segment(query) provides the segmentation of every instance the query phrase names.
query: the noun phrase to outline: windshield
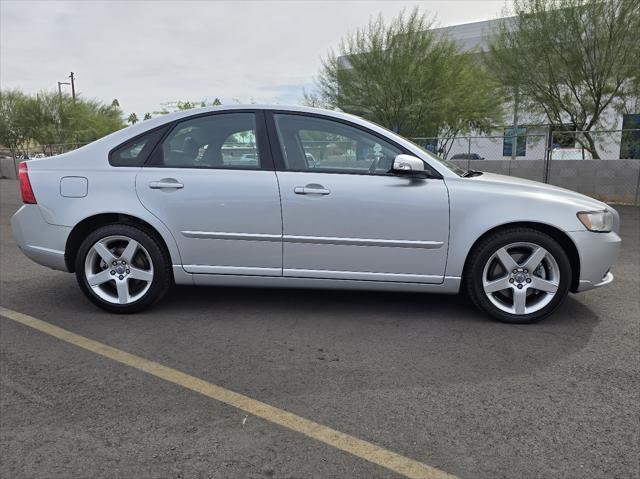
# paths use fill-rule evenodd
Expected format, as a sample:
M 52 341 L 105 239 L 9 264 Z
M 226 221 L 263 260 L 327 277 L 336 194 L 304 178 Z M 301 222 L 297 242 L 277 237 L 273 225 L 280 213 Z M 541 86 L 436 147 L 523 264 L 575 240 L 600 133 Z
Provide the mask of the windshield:
M 453 172 L 459 176 L 463 176 L 465 174 L 465 170 L 462 169 L 453 163 L 443 159 L 434 153 L 422 146 L 410 140 L 408 140 L 431 158 L 437 161 Z

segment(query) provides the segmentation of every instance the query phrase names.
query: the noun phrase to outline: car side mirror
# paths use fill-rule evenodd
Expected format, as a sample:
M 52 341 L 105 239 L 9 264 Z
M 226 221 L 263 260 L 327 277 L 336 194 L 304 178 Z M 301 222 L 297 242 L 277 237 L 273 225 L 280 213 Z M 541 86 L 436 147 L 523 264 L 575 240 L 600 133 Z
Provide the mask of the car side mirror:
M 415 156 L 404 154 L 400 154 L 395 157 L 392 167 L 391 172 L 397 175 L 412 177 L 425 178 L 429 176 L 425 169 L 425 165 L 423 161 Z

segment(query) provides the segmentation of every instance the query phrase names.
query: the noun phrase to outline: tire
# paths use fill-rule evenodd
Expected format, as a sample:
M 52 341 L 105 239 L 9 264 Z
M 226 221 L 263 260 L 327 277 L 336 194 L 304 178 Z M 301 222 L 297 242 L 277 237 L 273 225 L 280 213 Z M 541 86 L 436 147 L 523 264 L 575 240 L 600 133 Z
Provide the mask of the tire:
M 141 311 L 153 305 L 165 295 L 173 282 L 170 257 L 159 239 L 152 233 L 135 226 L 127 224 L 112 224 L 101 227 L 89 234 L 81 244 L 75 259 L 76 278 L 83 292 L 93 303 L 109 312 L 127 314 Z
M 464 286 L 467 294 L 476 307 L 492 316 L 496 320 L 507 323 L 533 323 L 541 320 L 553 313 L 560 305 L 567 295 L 569 290 L 572 274 L 569 258 L 559 243 L 550 236 L 540 231 L 528 228 L 511 228 L 492 233 L 475 245 L 470 255 L 465 269 Z

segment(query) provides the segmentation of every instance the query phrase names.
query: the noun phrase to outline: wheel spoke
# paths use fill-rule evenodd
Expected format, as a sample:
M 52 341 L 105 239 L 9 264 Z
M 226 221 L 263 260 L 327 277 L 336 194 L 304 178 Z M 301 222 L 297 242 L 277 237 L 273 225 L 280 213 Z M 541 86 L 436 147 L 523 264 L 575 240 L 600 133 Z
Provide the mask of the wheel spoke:
M 87 281 L 90 286 L 96 286 L 104 283 L 115 278 L 110 274 L 110 270 L 106 269 L 89 277 L 87 277 Z
M 504 247 L 497 250 L 497 255 L 499 259 L 502 264 L 509 272 L 518 267 L 519 266 Z
M 131 263 L 139 245 L 137 241 L 131 239 L 124 250 L 120 256 L 120 259 L 122 259 L 128 263 Z
M 526 293 L 526 289 L 514 289 L 513 296 L 514 308 L 516 314 L 524 314 L 526 309 L 526 300 L 527 296 Z
M 492 281 L 484 282 L 484 288 L 485 292 L 490 293 L 501 291 L 507 289 L 511 287 L 508 276 Z
M 529 287 L 540 291 L 551 293 L 555 293 L 558 288 L 558 284 L 535 276 L 533 276 L 530 283 Z
M 526 261 L 522 267 L 526 269 L 531 273 L 539 266 L 541 262 L 547 254 L 547 252 L 543 247 L 539 247 L 535 249 Z
M 116 281 L 117 292 L 118 298 L 118 302 L 121 304 L 127 304 L 130 299 L 129 290 L 128 279 L 123 279 L 125 280 Z
M 134 279 L 150 282 L 153 280 L 153 272 L 140 269 L 131 267 L 130 269 L 129 278 Z
M 103 243 L 98 242 L 92 247 L 96 252 L 103 260 L 105 262 L 109 265 L 117 259 L 115 257 Z

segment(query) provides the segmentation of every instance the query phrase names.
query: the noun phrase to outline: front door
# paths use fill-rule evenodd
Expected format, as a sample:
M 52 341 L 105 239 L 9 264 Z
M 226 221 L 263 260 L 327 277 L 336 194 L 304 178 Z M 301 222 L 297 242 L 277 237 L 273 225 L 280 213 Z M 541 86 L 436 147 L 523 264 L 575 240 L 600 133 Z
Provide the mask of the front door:
M 277 173 L 281 191 L 283 226 L 283 276 L 359 280 L 429 283 L 439 283 L 443 281 L 447 253 L 449 228 L 448 194 L 442 178 L 412 179 L 388 174 L 394 157 L 405 151 L 372 133 L 336 120 L 305 115 L 274 113 L 270 129 L 279 141 Z
M 280 203 L 278 185 L 267 143 L 262 112 L 234 112 L 199 116 L 179 122 L 152 154 L 151 165 L 144 167 L 136 177 L 136 190 L 143 205 L 170 229 L 178 245 L 184 269 L 191 273 L 203 273 L 278 276 L 282 274 L 282 233 Z

